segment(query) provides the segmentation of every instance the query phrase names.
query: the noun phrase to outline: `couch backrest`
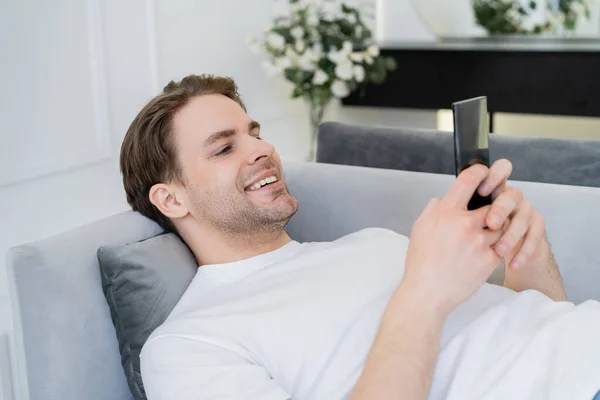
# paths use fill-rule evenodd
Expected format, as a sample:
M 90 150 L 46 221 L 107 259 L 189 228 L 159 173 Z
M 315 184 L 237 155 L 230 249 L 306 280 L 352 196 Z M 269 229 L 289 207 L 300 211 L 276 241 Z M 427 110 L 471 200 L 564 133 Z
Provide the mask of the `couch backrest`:
M 121 364 L 117 339 L 107 303 L 103 294 L 96 252 L 101 245 L 130 243 L 153 236 L 161 231 L 158 225 L 134 212 L 127 212 L 41 241 L 12 248 L 7 255 L 9 286 L 15 319 L 15 333 L 23 347 L 19 353 L 24 352 L 30 400 L 127 400 L 132 399 Z
M 128 400 L 132 398 L 120 362 L 117 339 L 102 288 L 96 252 L 100 245 L 132 243 L 159 234 L 160 227 L 136 213 L 127 212 L 41 241 L 12 248 L 7 257 L 11 298 L 17 318 L 15 322 L 22 335 L 31 400 Z M 386 227 L 408 235 L 412 225 L 430 198 L 442 196 L 453 180 L 453 176 L 313 163 L 286 164 L 285 172 L 290 191 L 299 199 L 300 209 L 286 228 L 294 239 L 301 241 L 317 241 L 330 240 L 365 227 Z M 600 189 L 582 187 L 516 182 L 531 202 L 547 219 L 548 234 L 564 277 L 568 296 L 573 301 L 578 302 L 590 298 L 600 299 L 600 253 L 597 249 L 600 236 L 600 213 L 595 210 L 600 202 Z
M 372 226 L 389 228 L 409 236 L 412 225 L 432 197 L 442 197 L 455 178 L 451 175 L 423 173 L 316 163 L 296 166 L 286 169 L 286 177 L 292 192 L 299 200 L 299 211 L 291 220 L 287 230 L 291 236 L 301 241 L 310 240 L 331 240 L 359 229 Z M 511 184 L 521 189 L 534 208 L 545 217 L 548 236 L 562 275 L 569 300 L 577 303 L 589 299 L 600 300 L 600 210 L 600 188 L 512 181 Z
M 403 128 L 388 128 L 350 125 L 334 122 L 326 122 L 320 126 L 317 157 L 317 162 L 434 173 L 454 174 L 454 155 L 453 134 L 449 132 Z M 512 161 L 514 167 L 512 180 L 600 187 L 600 140 L 585 140 L 511 136 L 499 134 L 490 134 L 490 155 L 492 160 L 507 158 Z

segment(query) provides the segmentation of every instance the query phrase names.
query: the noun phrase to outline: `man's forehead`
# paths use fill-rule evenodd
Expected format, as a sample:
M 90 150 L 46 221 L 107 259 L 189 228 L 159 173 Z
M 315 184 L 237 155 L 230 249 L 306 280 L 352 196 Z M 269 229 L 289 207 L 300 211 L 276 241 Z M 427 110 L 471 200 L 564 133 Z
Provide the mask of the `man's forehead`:
M 175 114 L 173 121 L 174 130 L 180 133 L 184 136 L 192 135 L 199 139 L 205 138 L 217 131 L 228 129 L 241 129 L 247 126 L 251 120 L 241 106 L 233 100 L 223 95 L 217 94 L 206 95 L 198 96 L 191 100 Z

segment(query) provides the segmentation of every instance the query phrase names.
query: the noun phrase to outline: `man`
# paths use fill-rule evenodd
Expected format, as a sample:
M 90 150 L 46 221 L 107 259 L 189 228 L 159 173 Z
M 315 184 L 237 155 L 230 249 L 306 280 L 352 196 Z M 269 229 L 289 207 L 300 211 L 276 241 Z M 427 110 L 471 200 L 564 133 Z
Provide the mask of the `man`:
M 121 165 L 128 201 L 134 209 L 157 221 L 166 229 L 178 233 L 192 251 L 200 267 L 193 281 L 165 323 L 152 334 L 141 352 L 142 376 L 149 400 L 178 399 L 353 399 L 591 399 L 600 387 L 600 341 L 596 338 L 600 322 L 600 304 L 591 301 L 579 306 L 566 302 L 560 275 L 545 238 L 544 222 L 518 190 L 505 184 L 512 170 L 508 160 L 497 161 L 490 169 L 475 165 L 459 175 L 443 199 L 432 199 L 414 225 L 409 239 L 385 229 L 365 229 L 330 243 L 297 243 L 283 229 L 299 205 L 287 189 L 279 156 L 271 145 L 260 139 L 260 125 L 248 116 L 233 80 L 211 76 L 188 76 L 178 83 L 171 82 L 162 93 L 147 104 L 132 123 L 122 145 Z M 495 197 L 492 206 L 469 212 L 466 206 L 474 191 Z M 504 257 L 506 264 L 505 288 L 484 283 Z

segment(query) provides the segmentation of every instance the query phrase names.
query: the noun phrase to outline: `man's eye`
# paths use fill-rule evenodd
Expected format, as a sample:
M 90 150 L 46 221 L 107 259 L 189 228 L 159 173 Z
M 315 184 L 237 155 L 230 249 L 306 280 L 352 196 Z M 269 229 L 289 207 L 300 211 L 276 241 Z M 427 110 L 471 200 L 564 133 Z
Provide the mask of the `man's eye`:
M 226 146 L 217 153 L 216 154 L 217 156 L 224 155 L 228 153 L 232 150 L 232 147 L 230 146 Z

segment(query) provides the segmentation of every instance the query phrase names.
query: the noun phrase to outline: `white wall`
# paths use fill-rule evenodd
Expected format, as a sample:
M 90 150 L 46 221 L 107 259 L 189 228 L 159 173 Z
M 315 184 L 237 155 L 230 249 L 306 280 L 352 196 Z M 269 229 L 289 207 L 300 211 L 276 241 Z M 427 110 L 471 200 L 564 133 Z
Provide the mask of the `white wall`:
M 162 85 L 191 73 L 211 73 L 231 76 L 237 81 L 250 113 L 263 124 L 263 135 L 275 145 L 285 161 L 301 161 L 307 153 L 309 140 L 306 112 L 301 101 L 289 99 L 290 87 L 281 77 L 267 78 L 260 66 L 261 57 L 251 53 L 243 40 L 249 36 L 258 37 L 269 20 L 269 15 L 281 10 L 273 0 L 255 0 L 251 1 L 225 0 L 214 2 L 155 0 L 157 9 L 159 79 Z M 379 43 L 407 40 L 432 40 L 436 38 L 429 26 L 435 26 L 438 33 L 481 34 L 481 30 L 474 25 L 467 1 L 451 0 L 442 3 L 436 0 L 354 0 L 353 2 L 376 10 L 378 21 L 374 28 Z M 325 114 L 325 119 L 369 125 L 402 126 L 433 129 L 437 127 L 445 128 L 446 113 L 437 111 L 341 107 L 334 102 Z M 523 117 L 499 113 L 496 117 L 497 127 L 504 132 L 522 134 L 564 136 L 572 133 L 570 119 L 552 118 L 552 123 L 544 117 Z M 600 137 L 600 121 L 594 119 L 578 126 L 576 133 L 580 137 Z M 600 20 L 600 5 L 594 9 L 594 21 Z M 582 25 L 581 32 L 589 32 L 594 22 Z
M 261 58 L 251 53 L 243 40 L 249 36 L 257 37 L 263 33 L 264 26 L 270 21 L 270 15 L 278 10 L 272 0 L 255 0 L 251 1 L 223 0 L 216 2 L 201 2 L 194 0 L 156 0 L 157 14 L 159 77 L 161 83 L 165 84 L 172 79 L 179 79 L 188 74 L 211 73 L 231 76 L 236 80 L 251 115 L 262 124 L 264 137 L 275 145 L 284 161 L 298 161 L 303 159 L 308 152 L 309 134 L 308 120 L 303 102 L 289 99 L 290 87 L 279 77 L 268 79 L 260 66 Z M 436 113 L 427 111 L 386 110 L 343 108 L 333 103 L 324 118 L 364 124 L 403 125 L 436 128 Z M 405 5 L 403 9 L 398 9 L 397 26 L 405 26 L 405 22 L 415 24 L 415 14 L 404 15 L 402 10 L 411 10 L 407 0 L 397 2 Z M 375 12 L 375 0 L 356 0 L 355 3 L 367 3 Z
M 121 141 L 130 122 L 141 107 L 157 89 L 152 18 L 148 18 L 153 2 L 144 0 L 112 1 L 90 0 L 82 1 L 56 0 L 51 4 L 43 0 L 23 2 L 0 2 L 0 47 L 3 51 L 0 73 L 5 78 L 0 96 L 0 136 L 0 328 L 0 332 L 12 327 L 8 303 L 4 257 L 7 247 L 39 239 L 123 211 L 127 209 L 118 166 L 118 158 Z M 14 386 L 1 377 L 8 376 L 6 358 L 0 359 L 0 391 L 6 398 L 27 399 L 21 365 L 11 372 L 15 379 Z M 0 347 L 4 344 L 0 336 Z

